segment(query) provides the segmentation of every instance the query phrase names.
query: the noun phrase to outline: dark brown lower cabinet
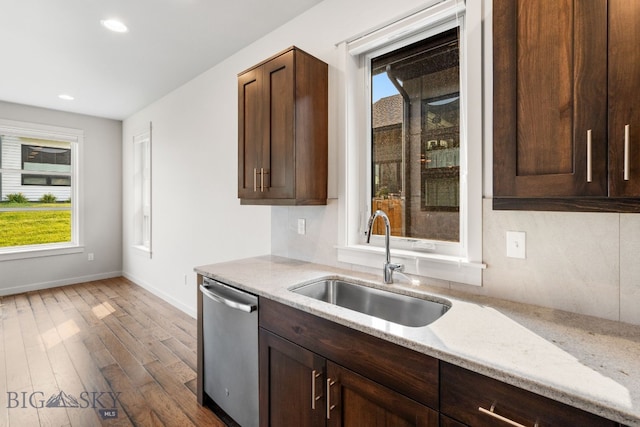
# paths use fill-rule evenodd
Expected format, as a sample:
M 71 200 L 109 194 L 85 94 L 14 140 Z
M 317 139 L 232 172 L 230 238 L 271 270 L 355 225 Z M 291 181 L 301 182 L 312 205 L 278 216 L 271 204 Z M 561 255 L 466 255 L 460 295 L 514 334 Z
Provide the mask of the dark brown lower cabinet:
M 438 412 L 438 360 L 434 358 L 270 300 L 261 299 L 259 312 L 260 368 L 260 427 L 312 426 L 345 427 L 398 426 L 437 427 L 439 423 Z
M 261 426 L 281 427 L 291 426 L 308 427 L 368 427 L 372 426 L 385 427 L 438 427 L 438 416 L 437 412 L 405 396 L 325 359 L 314 353 L 261 328 L 260 332 L 261 412 Z
M 325 425 L 325 402 L 323 388 L 325 368 L 325 360 L 316 354 L 266 331 L 261 328 L 259 332 L 260 348 L 260 427 L 277 426 L 319 427 Z
M 444 415 L 440 414 L 440 427 L 467 427 L 466 425 L 452 419 Z
M 497 426 L 518 425 L 543 427 L 547 426 L 614 427 L 619 424 L 598 416 L 527 391 L 442 361 L 440 365 L 441 379 L 441 400 L 440 413 L 460 421 L 469 426 Z M 449 426 L 455 426 L 460 424 L 443 424 Z
M 506 426 L 515 425 L 546 427 L 550 426 L 615 427 L 617 423 L 562 403 L 448 363 L 279 303 L 261 297 L 259 314 L 260 364 L 260 427 L 391 427 L 417 426 L 424 427 Z
M 371 426 L 382 427 L 405 427 L 416 426 L 425 427 L 438 426 L 438 416 L 437 412 L 402 395 L 332 362 L 327 362 L 327 386 L 329 399 L 327 405 L 327 426 L 334 427 L 367 427 Z

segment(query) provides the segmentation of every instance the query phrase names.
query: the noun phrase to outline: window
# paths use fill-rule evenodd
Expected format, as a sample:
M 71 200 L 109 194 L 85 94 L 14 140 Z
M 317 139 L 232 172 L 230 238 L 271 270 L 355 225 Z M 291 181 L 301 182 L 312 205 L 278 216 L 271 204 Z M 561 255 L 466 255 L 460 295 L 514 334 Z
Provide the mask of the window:
M 11 254 L 36 253 L 45 250 L 56 250 L 72 248 L 79 248 L 78 187 L 78 154 L 83 135 L 82 131 L 27 123 L 0 120 L 0 259 L 12 258 Z
M 372 210 L 382 209 L 388 214 L 394 236 L 459 242 L 459 191 L 460 103 L 459 46 L 458 27 L 373 58 L 370 61 L 372 97 L 370 109 L 371 115 L 372 171 Z M 374 231 L 375 234 L 384 234 L 381 222 Z
M 67 148 L 69 143 L 50 141 L 41 141 L 40 145 L 30 145 L 27 143 L 21 143 L 22 149 L 22 168 L 24 171 L 31 170 L 38 170 L 42 172 L 48 171 L 62 173 L 67 173 L 64 175 L 45 175 L 22 174 L 22 185 L 59 186 L 71 187 L 71 149 Z M 11 138 L 7 137 L 8 142 Z
M 134 204 L 135 208 L 134 217 L 134 246 L 140 249 L 151 253 L 151 129 L 133 137 L 134 153 Z
M 390 217 L 392 257 L 405 264 L 405 272 L 475 285 L 481 285 L 482 255 L 482 58 L 480 37 L 469 34 L 480 30 L 481 10 L 477 2 L 466 3 L 462 0 L 432 2 L 430 7 L 343 44 L 346 59 L 345 68 L 347 78 L 346 107 L 346 171 L 343 244 L 338 251 L 339 261 L 375 267 L 381 265 L 384 227 L 381 221 L 374 228 L 370 246 L 365 244 L 364 228 L 371 213 L 380 208 Z
M 460 108 L 459 93 L 455 92 L 442 96 L 428 99 L 422 102 L 422 128 L 420 142 L 420 170 L 421 210 L 431 212 L 455 212 L 455 215 L 449 215 L 451 225 L 441 237 L 429 233 L 429 227 L 423 231 L 423 236 L 444 240 L 459 241 L 459 209 L 460 195 L 459 188 L 460 182 L 459 177 L 460 173 L 459 126 Z

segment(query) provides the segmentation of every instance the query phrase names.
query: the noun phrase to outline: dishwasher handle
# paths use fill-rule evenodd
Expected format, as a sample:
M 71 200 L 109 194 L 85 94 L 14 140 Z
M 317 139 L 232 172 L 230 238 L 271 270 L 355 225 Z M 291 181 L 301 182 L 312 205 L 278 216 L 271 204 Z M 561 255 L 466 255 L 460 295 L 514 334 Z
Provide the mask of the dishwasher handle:
M 204 296 L 208 297 L 214 301 L 225 305 L 231 308 L 245 312 L 250 313 L 257 310 L 257 304 L 247 303 L 236 301 L 228 297 L 215 292 L 215 289 L 201 285 L 199 287 Z

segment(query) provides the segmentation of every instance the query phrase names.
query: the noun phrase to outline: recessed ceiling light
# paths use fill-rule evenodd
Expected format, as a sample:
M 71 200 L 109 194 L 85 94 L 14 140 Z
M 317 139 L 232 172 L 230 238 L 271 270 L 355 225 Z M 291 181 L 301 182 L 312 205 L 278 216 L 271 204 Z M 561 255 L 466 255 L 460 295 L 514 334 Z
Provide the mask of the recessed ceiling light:
M 58 95 L 58 97 L 63 100 L 70 101 L 76 99 L 72 96 L 67 94 L 62 94 Z
M 107 20 L 102 20 L 101 23 L 104 27 L 112 31 L 120 33 L 124 33 L 128 32 L 128 28 L 125 24 L 118 20 L 112 19 L 105 19 Z

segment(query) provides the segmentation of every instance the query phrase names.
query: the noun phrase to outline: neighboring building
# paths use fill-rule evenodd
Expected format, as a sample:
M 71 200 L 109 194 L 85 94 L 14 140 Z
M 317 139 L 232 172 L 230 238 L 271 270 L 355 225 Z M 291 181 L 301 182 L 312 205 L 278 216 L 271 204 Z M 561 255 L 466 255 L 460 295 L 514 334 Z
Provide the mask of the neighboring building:
M 374 196 L 383 197 L 396 195 L 400 198 L 402 190 L 402 174 L 403 146 L 402 142 L 403 134 L 402 124 L 403 120 L 403 100 L 401 94 L 380 98 L 374 103 L 372 111 L 372 121 L 374 144 L 373 150 L 374 166 Z
M 0 200 L 5 201 L 8 194 L 21 193 L 30 201 L 37 201 L 45 194 L 53 194 L 58 201 L 69 201 L 71 196 L 71 149 L 69 143 L 0 135 L 0 196 Z
M 435 93 L 427 89 L 419 91 L 420 96 L 407 105 L 400 94 L 379 99 L 372 105 L 373 153 L 373 182 L 372 209 L 383 209 L 390 218 L 393 235 L 441 240 L 455 241 L 459 240 L 459 94 L 446 87 L 443 93 Z M 374 233 L 381 234 L 383 229 L 377 226 Z M 405 114 L 405 107 L 410 109 Z

